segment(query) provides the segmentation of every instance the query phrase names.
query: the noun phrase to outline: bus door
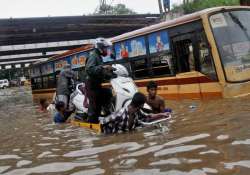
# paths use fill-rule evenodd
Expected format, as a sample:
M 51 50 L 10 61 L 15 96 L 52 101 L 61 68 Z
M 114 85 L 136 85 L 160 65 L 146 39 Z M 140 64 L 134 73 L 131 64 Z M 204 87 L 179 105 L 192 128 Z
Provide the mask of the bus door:
M 191 32 L 193 33 L 187 33 L 180 35 L 172 37 L 171 39 L 173 54 L 173 63 L 175 67 L 177 84 L 178 84 L 178 92 L 179 98 L 188 98 L 197 99 L 201 98 L 201 91 L 199 83 L 199 71 L 198 73 L 199 67 L 199 54 L 197 40 L 195 32 Z
M 199 73 L 199 80 L 201 92 L 201 95 L 203 99 L 212 98 L 221 98 L 222 96 L 222 88 L 220 83 L 219 83 L 217 75 L 213 58 L 211 50 L 211 47 L 208 42 L 204 31 L 197 31 L 196 34 L 197 38 L 196 43 L 197 43 L 198 59 L 198 65 L 197 65 Z

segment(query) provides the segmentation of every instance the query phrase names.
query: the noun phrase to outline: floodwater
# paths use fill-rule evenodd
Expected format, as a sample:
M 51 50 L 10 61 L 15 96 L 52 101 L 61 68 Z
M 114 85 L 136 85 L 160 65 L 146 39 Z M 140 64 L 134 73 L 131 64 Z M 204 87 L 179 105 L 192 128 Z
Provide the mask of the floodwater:
M 0 174 L 9 175 L 48 174 L 58 174 L 62 175 L 67 174 L 77 175 L 84 174 L 92 175 L 97 174 L 141 174 L 145 175 L 149 174 L 172 175 L 194 175 L 217 174 L 221 175 L 234 174 L 250 174 L 250 97 L 202 102 L 196 101 L 167 102 L 168 106 L 173 107 L 175 115 L 163 128 L 157 128 L 153 127 L 141 129 L 135 132 L 108 136 L 97 134 L 86 129 L 73 126 L 69 124 L 57 125 L 53 124 L 49 114 L 39 112 L 36 105 L 32 101 L 31 93 L 29 89 L 21 88 L 14 89 L 0 90 Z

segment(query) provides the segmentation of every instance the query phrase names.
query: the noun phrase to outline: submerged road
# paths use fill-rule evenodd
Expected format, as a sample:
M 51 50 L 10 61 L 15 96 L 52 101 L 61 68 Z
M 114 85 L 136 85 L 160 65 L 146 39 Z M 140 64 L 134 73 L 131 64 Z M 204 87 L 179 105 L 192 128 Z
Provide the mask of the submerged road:
M 167 101 L 167 105 L 174 109 L 175 114 L 173 118 L 170 122 L 166 123 L 164 128 L 144 128 L 132 133 L 127 133 L 107 136 L 94 133 L 86 129 L 76 127 L 69 124 L 57 125 L 53 124 L 51 116 L 46 113 L 41 113 L 37 110 L 38 106 L 32 102 L 31 90 L 22 87 L 21 88 L 0 90 L 0 174 L 7 175 L 52 174 L 62 175 L 67 174 L 77 175 L 84 174 L 92 175 L 97 174 L 138 174 L 149 175 L 154 174 L 167 175 L 195 175 L 216 174 L 225 175 L 230 174 L 249 175 L 250 169 L 250 97 L 239 98 L 235 99 L 224 99 L 204 102 L 196 101 L 181 101 L 179 102 Z

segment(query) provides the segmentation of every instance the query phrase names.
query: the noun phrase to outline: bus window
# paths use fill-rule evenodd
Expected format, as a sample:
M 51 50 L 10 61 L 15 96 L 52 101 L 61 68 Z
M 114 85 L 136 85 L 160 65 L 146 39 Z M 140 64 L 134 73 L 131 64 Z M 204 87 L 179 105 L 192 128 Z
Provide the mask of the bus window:
M 59 78 L 60 72 L 56 72 L 56 83 L 57 83 Z
M 35 80 L 34 78 L 31 78 L 31 86 L 32 90 L 35 90 L 36 89 Z
M 48 78 L 48 88 L 55 88 L 55 80 L 54 75 L 49 75 Z
M 35 85 L 35 89 L 42 89 L 42 78 L 38 77 L 39 78 L 34 78 Z
M 170 50 L 169 37 L 168 31 L 164 30 L 161 31 L 152 33 L 148 35 L 148 48 L 150 56 L 150 62 L 152 66 L 152 72 L 153 76 L 163 76 L 170 75 L 171 73 L 171 69 L 172 65 L 171 61 L 172 57 L 170 53 L 169 54 Z
M 42 78 L 43 82 L 43 87 L 44 89 L 48 88 L 48 77 L 47 76 Z
M 199 62 L 200 72 L 204 74 L 205 75 L 209 76 L 212 80 L 217 80 L 217 77 L 215 69 L 214 64 L 210 50 L 208 44 L 204 38 L 205 37 L 201 38 L 199 39 L 202 39 L 198 42 L 199 48 Z
M 155 56 L 150 59 L 151 60 L 152 68 L 152 72 L 154 76 L 170 75 L 173 74 L 172 68 L 172 64 L 171 61 L 172 57 L 170 53 L 162 53 L 162 54 Z
M 188 72 L 193 71 L 195 70 L 196 60 L 195 62 L 194 49 L 193 44 L 191 39 L 183 39 L 185 40 L 175 41 L 173 43 L 174 52 L 175 58 L 177 63 L 176 63 L 178 68 L 177 72 L 181 73 L 182 72 Z
M 149 77 L 150 75 L 148 66 L 147 59 L 143 58 L 145 59 L 134 60 L 136 61 L 131 61 L 132 73 L 133 71 L 134 78 L 138 79 L 140 78 Z

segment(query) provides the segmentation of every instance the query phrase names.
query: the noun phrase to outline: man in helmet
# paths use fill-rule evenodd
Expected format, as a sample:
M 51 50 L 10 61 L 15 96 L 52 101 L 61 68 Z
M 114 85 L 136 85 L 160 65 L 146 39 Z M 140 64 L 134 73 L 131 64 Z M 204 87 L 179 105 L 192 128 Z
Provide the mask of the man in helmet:
M 101 85 L 104 81 L 107 73 L 112 71 L 112 66 L 110 65 L 103 65 L 103 62 L 102 57 L 108 56 L 107 55 L 107 51 L 111 44 L 103 38 L 97 38 L 95 42 L 95 48 L 90 54 L 88 59 L 86 63 L 85 70 L 87 75 L 86 80 L 86 90 L 87 96 L 89 100 L 88 114 L 89 118 L 88 117 L 89 122 L 94 123 L 98 123 L 98 118 L 100 115 L 102 106 L 109 104 L 112 96 L 110 89 L 104 88 Z

